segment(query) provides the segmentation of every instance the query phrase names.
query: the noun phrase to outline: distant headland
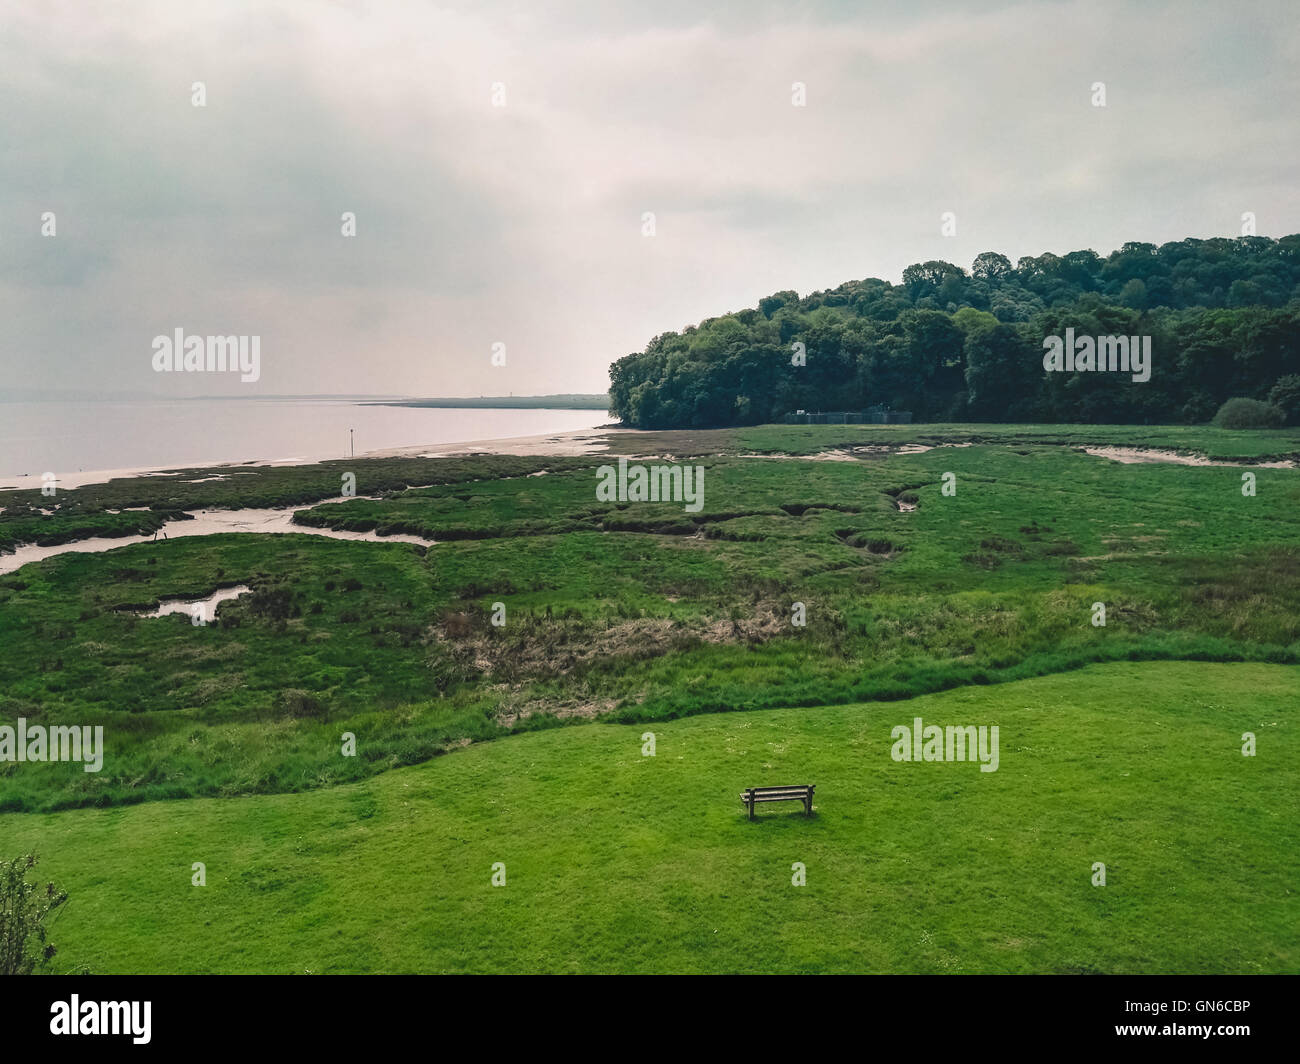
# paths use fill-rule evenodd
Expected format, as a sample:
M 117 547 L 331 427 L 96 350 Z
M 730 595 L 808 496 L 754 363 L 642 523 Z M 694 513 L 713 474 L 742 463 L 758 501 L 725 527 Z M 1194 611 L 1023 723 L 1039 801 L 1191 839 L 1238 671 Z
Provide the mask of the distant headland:
M 523 408 L 550 409 L 585 409 L 608 410 L 610 401 L 609 394 L 558 394 L 539 396 L 479 397 L 424 398 L 412 399 L 390 399 L 378 400 L 366 405 L 378 405 L 437 408 L 475 408 L 498 409 Z

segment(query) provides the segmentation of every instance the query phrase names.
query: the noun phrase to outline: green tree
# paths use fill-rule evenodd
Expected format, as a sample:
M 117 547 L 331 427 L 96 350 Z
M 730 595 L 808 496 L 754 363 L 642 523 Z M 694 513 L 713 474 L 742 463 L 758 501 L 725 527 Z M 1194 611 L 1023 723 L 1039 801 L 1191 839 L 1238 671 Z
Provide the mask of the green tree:
M 935 294 L 949 277 L 964 278 L 964 272 L 954 264 L 938 260 L 929 260 L 923 263 L 910 265 L 904 269 L 902 277 L 903 284 L 913 301 Z
M 1119 299 L 1123 305 L 1137 309 L 1143 309 L 1147 304 L 1147 289 L 1145 283 L 1140 279 L 1135 278 L 1126 282 L 1120 292 Z
M 1014 325 L 996 323 L 992 329 L 977 329 L 968 333 L 965 342 L 965 379 L 968 395 L 968 409 L 972 418 L 979 420 L 1004 418 L 1013 406 L 1022 410 L 1037 390 L 1043 375 L 1041 363 Z
M 1004 255 L 994 252 L 984 252 L 977 255 L 972 265 L 972 276 L 980 280 L 999 282 L 1011 276 L 1014 271 L 1010 260 Z
M 1264 399 L 1281 379 L 1300 374 L 1300 235 L 1281 237 L 1189 239 L 1161 244 L 1129 242 L 1103 259 L 1089 249 L 1022 257 L 1013 270 L 1007 257 L 991 251 L 976 256 L 971 274 L 938 259 L 909 265 L 899 286 L 877 278 L 852 281 L 801 298 L 789 289 L 766 297 L 757 305 L 655 337 L 644 351 L 618 360 L 610 367 L 610 409 L 628 425 L 645 428 L 701 428 L 778 420 L 791 409 L 853 409 L 879 401 L 927 420 L 972 415 L 988 420 L 1047 420 L 1127 423 L 1205 423 L 1230 396 Z M 1158 374 L 1140 388 L 1114 374 L 1042 374 L 1042 339 L 1068 328 L 1078 335 L 1150 335 Z M 1278 405 L 1298 421 L 1292 393 L 1282 389 Z M 807 365 L 791 366 L 791 345 L 804 344 Z M 1019 366 L 1015 380 L 998 381 L 999 367 Z
M 971 307 L 964 307 L 952 315 L 952 322 L 968 339 L 972 334 L 986 332 L 996 328 L 999 323 L 998 319 L 994 314 Z
M 792 290 L 785 290 L 759 300 L 758 309 L 765 317 L 770 319 L 777 311 L 787 306 L 797 305 L 799 298 L 798 293 Z
M 1300 424 L 1300 375 L 1291 374 L 1279 378 L 1269 393 L 1269 402 L 1283 411 L 1288 424 Z

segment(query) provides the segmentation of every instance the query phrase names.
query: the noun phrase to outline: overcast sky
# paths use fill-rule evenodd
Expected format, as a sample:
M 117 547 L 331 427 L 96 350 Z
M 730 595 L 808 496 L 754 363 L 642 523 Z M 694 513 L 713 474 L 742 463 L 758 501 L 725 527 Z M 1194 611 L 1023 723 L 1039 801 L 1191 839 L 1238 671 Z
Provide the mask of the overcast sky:
M 608 364 L 662 332 L 749 305 L 778 289 L 806 292 L 873 275 L 897 282 L 906 264 L 936 257 L 965 266 L 983 249 L 1011 256 L 1240 233 L 1242 212 L 1254 211 L 1261 236 L 1300 232 L 1300 32 L 1295 2 L 788 3 L 624 2 L 229 2 L 0 2 L 0 389 L 74 388 L 166 395 L 324 393 L 455 395 L 605 391 Z M 260 381 L 153 372 L 152 339 L 181 327 L 189 334 L 260 335 Z M 941 235 L 942 212 L 955 212 L 956 236 Z M 45 211 L 55 212 L 57 236 L 40 235 Z M 344 211 L 355 212 L 357 236 L 341 235 Z M 792 105 L 792 83 L 806 84 L 806 107 Z M 1105 82 L 1106 107 L 1093 107 L 1093 82 Z M 192 106 L 192 83 L 204 82 L 206 107 Z M 491 365 L 493 343 L 505 343 L 506 367 Z M 643 213 L 654 212 L 655 235 L 643 236 Z M 505 106 L 493 106 L 494 83 L 504 84 Z

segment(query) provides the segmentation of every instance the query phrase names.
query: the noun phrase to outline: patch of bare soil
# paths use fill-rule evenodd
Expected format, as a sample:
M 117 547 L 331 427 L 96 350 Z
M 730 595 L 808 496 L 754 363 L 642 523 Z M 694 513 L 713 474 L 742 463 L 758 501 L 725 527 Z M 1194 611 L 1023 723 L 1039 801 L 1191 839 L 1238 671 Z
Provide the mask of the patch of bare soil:
M 1246 460 L 1235 461 L 1223 460 L 1212 460 L 1202 454 L 1187 454 L 1174 451 L 1156 449 L 1109 446 L 1091 446 L 1079 448 L 1085 453 L 1126 464 L 1164 463 L 1191 466 L 1237 467 L 1254 466 L 1264 468 L 1297 468 L 1296 461 L 1284 460 L 1257 462 Z
M 970 442 L 930 444 L 915 443 L 901 444 L 875 444 L 847 445 L 812 454 L 801 455 L 778 453 L 746 453 L 735 456 L 742 458 L 770 458 L 786 460 L 821 461 L 854 461 L 920 454 L 938 448 L 956 447 L 961 448 L 973 446 Z
M 635 618 L 598 626 L 586 621 L 527 619 L 512 627 L 492 628 L 485 614 L 449 613 L 430 632 L 430 641 L 440 646 L 430 666 L 441 669 L 451 668 L 460 679 L 482 678 L 509 686 L 533 679 L 565 675 L 591 662 L 610 659 L 641 660 L 700 643 L 761 643 L 789 630 L 785 606 L 773 600 L 761 602 L 744 618 L 700 618 L 680 621 L 667 618 Z M 542 710 L 560 716 L 594 716 L 611 710 L 614 704 L 601 701 L 562 703 L 547 700 L 543 706 L 510 705 L 501 712 L 512 721 Z
M 515 705 L 504 705 L 496 715 L 496 720 L 501 726 L 509 728 L 519 721 L 538 714 L 554 716 L 560 719 L 594 719 L 610 712 L 617 706 L 617 702 L 611 699 L 586 701 L 558 702 L 546 699 L 531 699 Z

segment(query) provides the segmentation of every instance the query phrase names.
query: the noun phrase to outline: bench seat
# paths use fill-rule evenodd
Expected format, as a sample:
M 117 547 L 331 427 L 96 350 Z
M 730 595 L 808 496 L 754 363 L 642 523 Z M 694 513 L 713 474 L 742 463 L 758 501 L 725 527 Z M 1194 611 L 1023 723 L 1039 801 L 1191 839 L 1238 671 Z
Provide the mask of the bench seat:
M 815 785 L 796 785 L 794 786 L 764 787 L 748 788 L 740 794 L 740 799 L 747 807 L 750 820 L 754 818 L 754 807 L 756 803 L 796 800 L 804 803 L 805 815 L 811 815 Z

